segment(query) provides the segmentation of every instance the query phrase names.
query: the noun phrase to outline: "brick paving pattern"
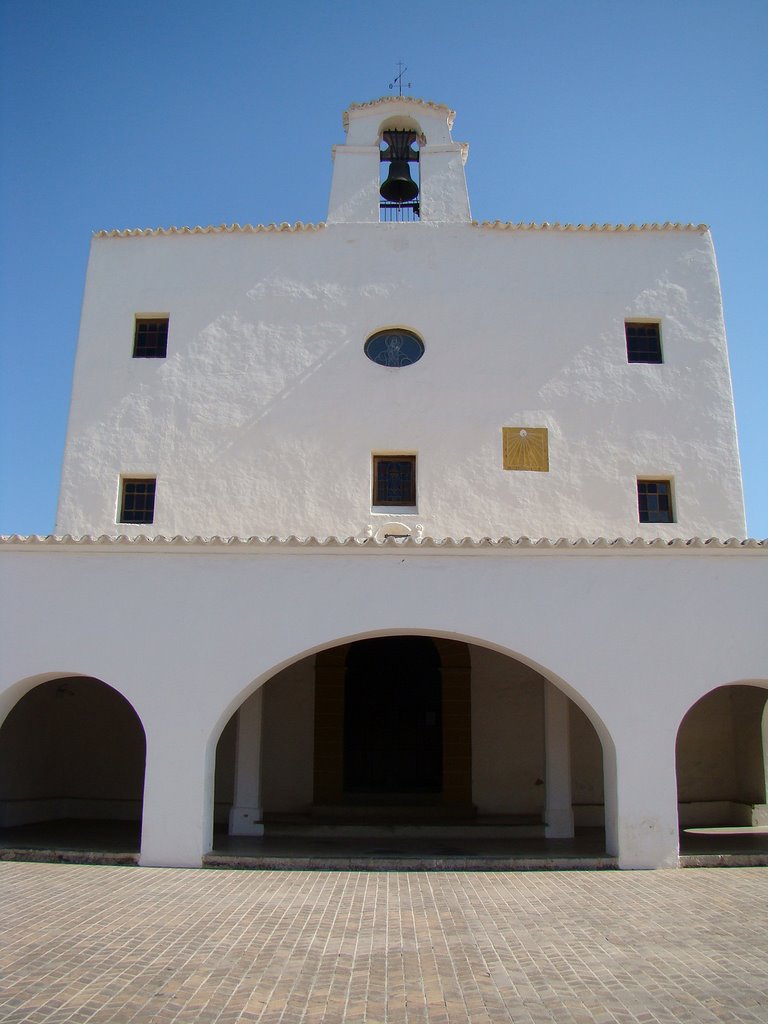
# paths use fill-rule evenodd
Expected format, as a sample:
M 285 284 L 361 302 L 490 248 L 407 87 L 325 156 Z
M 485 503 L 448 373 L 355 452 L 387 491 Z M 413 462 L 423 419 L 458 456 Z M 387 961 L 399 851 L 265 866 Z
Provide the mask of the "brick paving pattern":
M 18 863 L 0 863 L 0 1021 L 4 1024 L 47 1024 L 97 1022 L 312 1024 L 316 1022 L 387 1022 L 559 1024 L 768 1022 L 768 868 L 642 872 L 410 873 L 180 870 Z

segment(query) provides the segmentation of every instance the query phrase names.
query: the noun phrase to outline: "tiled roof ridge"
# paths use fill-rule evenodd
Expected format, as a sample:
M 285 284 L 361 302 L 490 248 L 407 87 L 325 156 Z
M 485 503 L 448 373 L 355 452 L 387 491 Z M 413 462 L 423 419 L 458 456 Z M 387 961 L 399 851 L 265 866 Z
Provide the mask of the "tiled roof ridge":
M 665 231 L 684 231 L 705 232 L 709 230 L 709 225 L 702 223 L 697 224 L 677 222 L 647 222 L 640 224 L 632 223 L 628 224 L 594 223 L 588 224 L 580 223 L 576 224 L 556 222 L 513 222 L 496 220 L 492 221 L 472 222 L 473 227 L 518 231 L 555 231 L 578 232 L 612 232 Z
M 318 231 L 326 227 L 325 222 L 311 223 L 299 221 L 293 223 L 286 222 L 262 224 L 249 224 L 242 225 L 238 223 L 201 226 L 166 227 L 127 229 L 98 230 L 93 233 L 93 237 L 97 238 L 178 235 L 199 234 L 231 234 L 244 233 L 295 232 Z
M 444 111 L 447 116 L 449 131 L 453 126 L 457 112 L 445 104 L 412 96 L 392 96 L 381 97 L 373 100 L 357 103 L 350 103 L 348 108 L 343 113 L 342 118 L 345 131 L 348 127 L 350 111 L 397 103 L 405 103 L 428 107 L 437 110 Z
M 327 226 L 325 222 L 309 223 L 298 221 L 294 223 L 285 222 L 277 223 L 240 225 L 240 223 L 201 226 L 166 227 L 100 230 L 93 233 L 94 238 L 121 238 L 151 236 L 290 232 L 288 233 L 321 231 Z M 621 233 L 647 231 L 655 232 L 668 231 L 680 231 L 705 232 L 709 230 L 708 225 L 676 222 L 629 224 L 591 223 L 593 224 L 550 222 L 513 222 L 495 220 L 470 223 L 472 227 L 497 230 L 520 231 L 595 232 Z
M 326 537 L 270 536 L 229 537 L 216 535 L 133 536 L 121 535 L 13 535 L 0 535 L 0 546 L 57 547 L 67 546 L 90 547 L 179 547 L 202 546 L 216 548 L 279 546 L 284 547 L 362 547 L 409 546 L 431 548 L 484 548 L 625 550 L 630 549 L 672 549 L 676 550 L 707 549 L 761 549 L 768 552 L 768 540 L 729 538 L 609 538 L 561 538 L 499 537 L 462 538 L 402 537 L 391 536 L 381 540 L 365 536 Z

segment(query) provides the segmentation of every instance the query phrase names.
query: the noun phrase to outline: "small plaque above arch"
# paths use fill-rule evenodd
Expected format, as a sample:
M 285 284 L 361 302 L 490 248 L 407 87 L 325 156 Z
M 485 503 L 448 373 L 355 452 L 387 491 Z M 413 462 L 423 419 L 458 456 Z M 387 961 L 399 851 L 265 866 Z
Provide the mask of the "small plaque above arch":
M 366 356 L 373 362 L 383 366 L 399 368 L 410 365 L 418 361 L 423 356 L 425 349 L 424 345 L 420 338 L 412 331 L 400 328 L 392 328 L 379 331 L 370 336 L 365 343 L 364 350 Z
M 379 527 L 375 534 L 376 539 L 382 541 L 386 540 L 390 538 L 403 539 L 411 536 L 411 528 L 404 524 L 399 522 L 389 522 Z

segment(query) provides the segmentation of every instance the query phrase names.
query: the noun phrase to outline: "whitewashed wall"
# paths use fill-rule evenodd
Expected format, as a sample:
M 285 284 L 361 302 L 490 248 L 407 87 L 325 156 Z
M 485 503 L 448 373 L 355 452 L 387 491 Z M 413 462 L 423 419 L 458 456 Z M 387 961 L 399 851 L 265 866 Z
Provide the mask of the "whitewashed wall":
M 327 226 L 102 235 L 94 239 L 89 263 L 57 524 L 60 533 L 344 536 L 378 528 L 393 516 L 371 510 L 372 453 L 416 454 L 417 505 L 399 518 L 430 536 L 744 536 L 745 526 L 735 427 L 717 271 L 710 236 L 704 229 L 602 230 L 519 229 L 471 223 L 464 168 L 468 146 L 452 141 L 453 111 L 444 106 L 403 96 L 352 105 L 344 114 L 345 143 L 336 147 Z M 391 129 L 414 131 L 420 142 L 421 223 L 378 224 L 381 133 Z M 548 428 L 550 472 L 503 471 L 501 433 L 503 426 Z M 374 365 L 362 353 L 370 334 L 392 326 L 411 329 L 422 337 L 427 351 L 418 364 L 398 369 Z M 149 528 L 116 525 L 122 475 L 157 476 L 156 518 Z M 670 479 L 678 522 L 667 525 L 638 524 L 636 478 Z M 660 320 L 664 364 L 627 364 L 624 319 Z M 135 316 L 170 316 L 169 356 L 163 360 L 131 358 Z
M 744 536 L 745 528 L 736 436 L 716 266 L 709 234 L 700 230 L 614 231 L 507 230 L 466 224 L 337 224 L 313 230 L 95 238 L 89 264 L 57 525 L 59 534 L 356 535 L 391 518 L 371 512 L 371 455 L 375 452 L 417 453 L 417 509 L 403 520 L 432 536 Z M 550 473 L 503 471 L 500 432 L 504 425 L 549 428 Z M 419 363 L 402 369 L 383 368 L 364 358 L 363 345 L 370 333 L 393 325 L 419 332 L 427 349 Z M 156 519 L 150 528 L 115 525 L 120 474 L 157 475 Z M 678 522 L 665 526 L 638 523 L 636 477 L 672 478 Z M 660 318 L 665 362 L 661 365 L 627 364 L 623 320 L 635 317 Z M 132 359 L 134 316 L 154 313 L 171 315 L 167 359 Z
M 147 744 L 142 856 L 145 864 L 196 865 L 211 845 L 215 748 L 223 728 L 243 699 L 278 672 L 319 649 L 370 635 L 413 632 L 465 640 L 524 661 L 564 690 L 586 713 L 603 742 L 607 842 L 625 867 L 672 866 L 677 855 L 676 733 L 685 713 L 704 693 L 730 682 L 768 684 L 768 635 L 763 618 L 768 601 L 767 548 L 495 548 L 445 550 L 391 542 L 383 548 L 167 545 L 113 543 L 101 545 L 10 541 L 0 545 L 0 721 L 35 683 L 69 674 L 100 678 L 127 698 L 143 723 Z

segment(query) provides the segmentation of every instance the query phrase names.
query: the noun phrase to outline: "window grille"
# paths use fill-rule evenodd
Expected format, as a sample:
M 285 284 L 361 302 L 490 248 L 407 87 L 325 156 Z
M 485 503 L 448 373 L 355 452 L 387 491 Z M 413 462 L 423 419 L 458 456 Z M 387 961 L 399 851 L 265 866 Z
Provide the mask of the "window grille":
M 660 325 L 656 323 L 625 322 L 625 329 L 628 363 L 662 363 L 662 357 L 660 331 Z
M 133 358 L 165 358 L 167 353 L 168 326 L 169 322 L 168 318 L 137 318 L 135 324 Z
M 674 523 L 670 480 L 637 480 L 639 520 L 642 523 Z
M 120 507 L 120 515 L 119 522 L 127 524 L 153 524 L 155 502 L 156 482 L 155 478 L 135 479 L 123 479 Z
M 393 456 L 373 456 L 373 506 L 403 506 L 416 505 L 415 455 L 395 455 Z

